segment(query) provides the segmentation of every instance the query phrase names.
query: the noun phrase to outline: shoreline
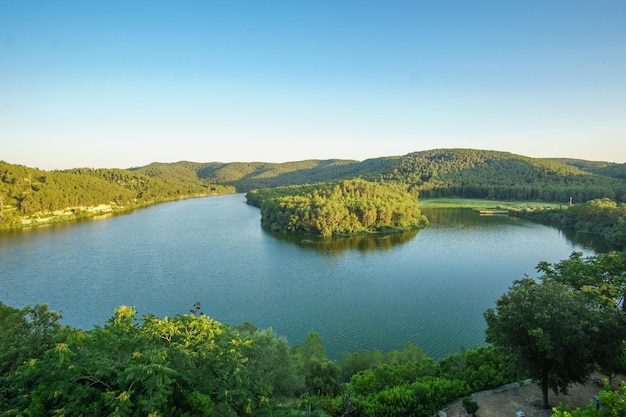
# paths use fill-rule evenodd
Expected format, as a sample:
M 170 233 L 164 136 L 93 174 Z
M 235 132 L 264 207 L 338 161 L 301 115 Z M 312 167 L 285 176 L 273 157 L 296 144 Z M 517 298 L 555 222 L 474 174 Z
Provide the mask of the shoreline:
M 129 214 L 138 209 L 146 208 L 160 204 L 194 198 L 202 198 L 229 194 L 231 193 L 220 194 L 213 193 L 204 195 L 191 195 L 178 198 L 147 202 L 125 206 L 121 206 L 114 203 L 103 203 L 93 206 L 87 206 L 67 207 L 59 210 L 40 212 L 14 217 L 10 225 L 0 221 L 0 232 L 8 232 L 12 231 L 34 229 L 45 226 L 74 223 L 87 220 L 97 220 L 119 215 Z

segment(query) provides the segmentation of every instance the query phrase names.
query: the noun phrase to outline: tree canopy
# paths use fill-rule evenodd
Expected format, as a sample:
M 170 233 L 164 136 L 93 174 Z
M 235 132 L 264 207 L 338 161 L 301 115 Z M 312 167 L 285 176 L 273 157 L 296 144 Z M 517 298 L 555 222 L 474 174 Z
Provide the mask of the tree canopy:
M 562 227 L 573 229 L 580 232 L 596 234 L 620 247 L 626 247 L 626 203 L 618 203 L 612 200 L 605 198 L 575 204 L 559 209 L 546 209 L 534 211 L 520 211 L 516 214 L 522 217 Z
M 419 212 L 417 195 L 407 192 L 406 188 L 393 184 L 368 182 L 360 178 L 333 183 L 317 184 L 313 186 L 296 186 L 267 190 L 254 190 L 247 194 L 249 203 L 260 206 L 263 226 L 274 232 L 297 232 L 312 233 L 324 236 L 353 233 L 407 230 L 427 226 L 427 219 Z
M 203 163 L 184 161 L 172 163 L 156 163 L 128 169 L 99 169 L 79 168 L 62 171 L 48 171 L 0 162 L 0 228 L 20 226 L 21 217 L 38 213 L 48 213 L 69 208 L 85 211 L 80 207 L 104 204 L 129 208 L 189 197 L 248 191 L 259 189 L 331 182 L 361 178 L 368 181 L 394 183 L 420 194 L 423 198 L 444 197 L 455 197 L 554 202 L 566 203 L 572 198 L 575 203 L 607 198 L 619 204 L 626 202 L 625 165 L 584 161 L 539 159 L 503 152 L 469 149 L 434 149 L 405 155 L 374 158 L 362 161 L 340 160 L 310 160 L 280 163 L 251 162 Z
M 517 377 L 508 370 L 507 359 L 488 346 L 460 352 L 437 363 L 418 347 L 408 342 L 403 349 L 378 354 L 366 352 L 352 353 L 339 362 L 326 357 L 321 336 L 313 332 L 307 336 L 302 346 L 291 346 L 270 329 L 259 329 L 250 323 L 234 326 L 223 324 L 202 314 L 198 302 L 190 313 L 160 318 L 150 315 L 139 317 L 133 307 L 121 306 L 103 326 L 85 330 L 59 325 L 60 315 L 50 312 L 44 304 L 19 310 L 0 303 L 0 358 L 2 366 L 0 377 L 0 416 L 147 416 L 216 416 L 231 415 L 286 416 L 302 415 L 303 411 L 322 416 L 358 415 L 363 416 L 430 416 L 450 401 L 468 395 L 474 390 L 493 388 Z M 356 362 L 361 363 L 359 371 L 353 367 Z
M 620 310 L 613 308 L 604 308 L 596 303 L 590 303 L 588 298 L 578 291 L 572 291 L 565 285 L 555 281 L 548 281 L 538 283 L 531 279 L 525 279 L 515 283 L 513 287 L 497 301 L 495 308 L 489 309 L 484 313 L 487 324 L 486 341 L 506 351 L 519 366 L 528 371 L 530 376 L 539 382 L 541 387 L 544 407 L 548 409 L 548 390 L 565 393 L 571 384 L 584 382 L 598 363 L 598 358 L 620 355 L 623 349 L 621 341 L 626 340 L 626 319 Z
M 120 169 L 94 169 L 82 168 L 60 171 L 47 171 L 10 164 L 0 161 L 0 228 L 20 227 L 24 224 L 37 224 L 41 220 L 55 217 L 59 220 L 80 218 L 99 213 L 97 207 L 105 205 L 108 211 L 122 211 L 157 203 L 192 197 L 230 193 L 235 191 L 234 187 L 211 184 L 198 179 L 194 181 L 171 177 L 160 178 Z

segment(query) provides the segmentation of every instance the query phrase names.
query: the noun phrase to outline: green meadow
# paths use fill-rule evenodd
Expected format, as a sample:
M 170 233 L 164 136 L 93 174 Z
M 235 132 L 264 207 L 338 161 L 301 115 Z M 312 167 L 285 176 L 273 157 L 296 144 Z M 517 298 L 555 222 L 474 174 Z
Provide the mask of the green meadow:
M 542 209 L 557 208 L 565 206 L 565 204 L 552 203 L 532 201 L 505 201 L 478 199 L 459 198 L 419 198 L 419 208 L 469 208 L 477 210 L 485 210 L 500 209 L 504 210 L 531 209 Z

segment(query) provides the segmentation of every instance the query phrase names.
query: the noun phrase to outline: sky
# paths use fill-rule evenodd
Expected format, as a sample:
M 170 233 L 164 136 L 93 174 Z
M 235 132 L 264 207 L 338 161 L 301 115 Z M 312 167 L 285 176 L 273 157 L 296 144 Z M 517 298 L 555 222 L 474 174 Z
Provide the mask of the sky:
M 626 0 L 413 1 L 133 0 L 0 0 L 0 160 L 47 170 L 80 167 L 127 168 L 157 162 L 193 161 L 198 162 L 283 162 L 310 159 L 342 159 L 361 160 L 440 148 L 468 148 L 505 151 L 532 157 L 560 157 L 626 163 Z

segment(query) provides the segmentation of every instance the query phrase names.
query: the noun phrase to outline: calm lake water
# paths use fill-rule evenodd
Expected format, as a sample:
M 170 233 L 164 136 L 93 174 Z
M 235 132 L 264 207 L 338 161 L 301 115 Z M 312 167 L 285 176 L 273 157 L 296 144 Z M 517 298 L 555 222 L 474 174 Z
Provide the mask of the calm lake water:
M 52 310 L 63 312 L 63 323 L 84 328 L 103 325 L 119 305 L 134 305 L 140 314 L 153 313 L 161 317 L 188 312 L 195 302 L 200 302 L 204 313 L 220 321 L 234 325 L 248 321 L 262 328 L 272 327 L 276 333 L 286 337 L 292 345 L 301 344 L 311 330 L 321 334 L 327 355 L 336 360 L 345 352 L 400 349 L 410 340 L 436 359 L 484 343 L 484 313 L 517 280 L 527 275 L 536 276 L 535 266 L 541 261 L 558 262 L 577 250 L 589 255 L 610 249 L 593 240 L 577 241 L 575 236 L 553 228 L 504 216 L 480 216 L 471 210 L 451 209 L 423 210 L 432 224 L 422 231 L 390 236 L 345 238 L 327 241 L 309 237 L 275 236 L 261 229 L 259 209 L 245 204 L 245 196 L 239 194 L 167 203 L 104 219 L 0 234 L 0 302 L 16 307 L 46 302 Z

